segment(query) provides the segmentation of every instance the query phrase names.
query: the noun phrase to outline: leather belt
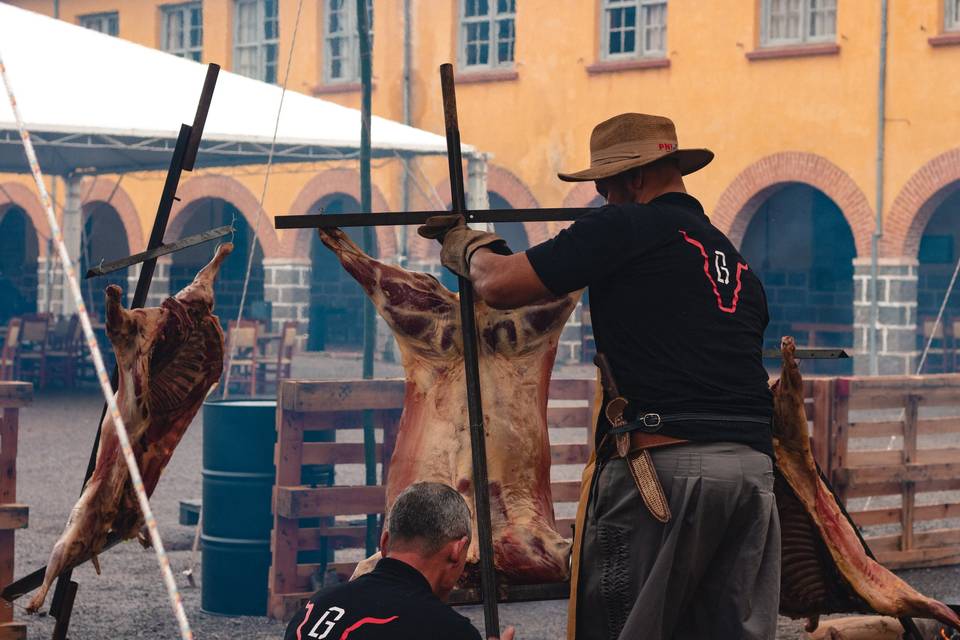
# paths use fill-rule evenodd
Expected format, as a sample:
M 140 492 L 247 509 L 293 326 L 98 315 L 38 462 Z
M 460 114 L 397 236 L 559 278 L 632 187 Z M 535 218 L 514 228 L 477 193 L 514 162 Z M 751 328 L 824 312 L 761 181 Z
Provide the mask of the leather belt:
M 612 435 L 608 434 L 605 438 L 613 437 L 617 456 L 625 459 L 641 497 L 651 516 L 660 522 L 667 523 L 672 517 L 670 509 L 654 467 L 651 455 L 647 446 L 634 446 L 633 434 L 622 429 L 627 425 L 622 415 L 628 404 L 625 398 L 619 395 L 610 365 L 603 354 L 598 353 L 594 360 L 601 373 L 601 382 L 608 396 L 613 399 L 605 406 L 605 415 L 614 429 L 620 431 Z M 661 437 L 659 447 L 668 443 Z M 639 438 L 636 444 L 641 445 Z

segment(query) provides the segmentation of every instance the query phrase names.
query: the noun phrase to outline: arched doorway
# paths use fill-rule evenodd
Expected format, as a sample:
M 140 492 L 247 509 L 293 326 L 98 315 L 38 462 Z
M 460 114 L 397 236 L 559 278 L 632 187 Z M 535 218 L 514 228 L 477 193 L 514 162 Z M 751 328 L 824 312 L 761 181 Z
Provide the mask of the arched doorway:
M 0 323 L 5 324 L 10 318 L 37 311 L 38 267 L 39 244 L 36 231 L 27 213 L 18 206 L 9 206 L 0 210 Z
M 359 284 L 348 274 L 334 254 L 314 234 L 311 243 L 311 269 L 308 350 L 334 350 L 359 351 L 363 345 L 363 309 L 365 295 Z M 360 212 L 360 203 L 351 196 L 341 193 L 327 195 L 312 207 L 310 212 L 331 215 Z M 362 247 L 362 231 L 358 228 L 349 228 L 344 230 L 353 241 Z M 378 254 L 376 245 L 372 254 L 375 258 Z
M 747 227 L 740 250 L 750 267 L 760 278 L 766 290 L 770 319 L 765 338 L 765 348 L 777 348 L 782 336 L 793 335 L 800 346 L 835 347 L 851 348 L 853 344 L 853 265 L 856 249 L 852 231 L 839 207 L 821 191 L 803 183 L 789 183 L 775 191 L 760 205 Z M 852 373 L 852 360 L 828 361 L 809 361 L 804 370 L 819 373 Z
M 935 209 L 923 231 L 918 254 L 919 267 L 918 274 L 918 348 L 922 350 L 925 346 L 927 337 L 933 332 L 932 325 L 947 294 L 948 285 L 960 254 L 960 182 L 957 188 Z M 944 353 L 944 340 L 937 338 L 933 344 L 924 367 L 924 373 L 953 372 L 960 370 L 960 357 L 955 346 Z M 942 326 L 948 345 L 960 345 L 960 292 L 955 284 L 944 312 Z
M 215 313 L 219 318 L 222 326 L 226 328 L 229 321 L 236 321 L 239 307 L 253 235 L 253 231 L 240 211 L 233 204 L 218 198 L 204 198 L 188 205 L 189 209 L 182 214 L 188 218 L 179 235 L 184 237 L 233 222 L 235 229 L 233 237 L 234 251 L 223 264 L 214 285 L 215 303 Z M 192 281 L 196 274 L 212 257 L 216 243 L 204 243 L 173 253 L 170 275 L 170 293 L 174 294 Z M 260 321 L 266 326 L 270 325 L 271 316 L 269 303 L 264 301 L 264 284 L 263 251 L 258 242 L 253 258 L 243 318 Z M 269 220 L 263 219 L 260 224 L 270 224 Z
M 126 230 L 118 212 L 109 204 L 102 202 L 95 202 L 84 206 L 81 245 L 78 276 L 81 280 L 81 288 L 87 310 L 102 322 L 105 318 L 105 300 L 104 291 L 108 285 L 115 284 L 121 287 L 125 301 L 128 288 L 128 269 L 113 272 L 104 276 L 86 279 L 85 274 L 90 267 L 98 265 L 102 261 L 110 261 L 131 255 Z

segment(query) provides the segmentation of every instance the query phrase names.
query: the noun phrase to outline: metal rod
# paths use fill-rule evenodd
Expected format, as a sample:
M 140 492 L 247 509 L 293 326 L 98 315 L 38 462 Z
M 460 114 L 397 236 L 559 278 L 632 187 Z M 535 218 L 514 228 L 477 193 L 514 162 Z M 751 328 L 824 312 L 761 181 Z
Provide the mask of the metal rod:
M 161 245 L 155 249 L 134 254 L 125 258 L 109 262 L 104 262 L 99 265 L 88 270 L 85 276 L 86 279 L 105 275 L 147 260 L 172 253 L 228 235 L 233 231 L 233 226 L 226 225 L 183 238 L 175 242 Z
M 372 208 L 371 165 L 371 126 L 372 70 L 367 7 L 368 0 L 355 0 L 355 6 L 360 58 L 360 71 L 362 91 L 361 100 L 360 165 L 360 183 L 361 209 L 363 213 L 370 213 Z M 374 353 L 376 344 L 376 315 L 371 299 L 363 296 L 363 338 L 362 379 L 372 379 L 374 374 Z M 364 411 L 362 415 L 365 473 L 365 482 L 367 486 L 377 485 L 375 451 L 376 445 L 372 411 Z M 376 514 L 366 514 L 365 543 L 367 557 L 374 554 L 378 545 L 379 533 Z M 362 229 L 362 243 L 364 252 L 368 255 L 375 255 L 375 235 L 373 227 L 367 226 Z
M 441 215 L 448 215 L 450 210 L 416 212 L 365 214 L 338 214 L 334 216 L 325 216 L 317 214 L 297 215 L 280 215 L 275 217 L 275 229 L 314 228 L 335 228 L 402 225 L 422 225 L 430 216 Z M 515 209 L 468 212 L 465 216 L 469 223 L 489 223 L 520 221 L 535 222 L 570 221 L 597 209 L 589 208 L 538 208 L 536 209 Z
M 843 349 L 837 348 L 801 348 L 795 350 L 795 359 L 845 359 L 850 357 L 848 353 Z M 767 349 L 763 351 L 763 358 L 782 358 L 782 352 L 778 349 Z
M 486 637 L 500 637 L 497 598 L 497 579 L 494 566 L 488 480 L 485 446 L 485 436 L 478 359 L 478 341 L 474 305 L 474 292 L 470 280 L 458 275 L 468 413 L 472 456 L 474 495 L 478 532 L 480 574 Z M 466 209 L 460 139 L 458 124 L 453 68 L 451 64 L 442 64 L 440 70 L 453 212 L 465 214 Z
M 207 66 L 207 72 L 191 130 L 191 135 L 183 163 L 183 170 L 192 171 L 194 167 L 213 95 L 220 69 L 219 65 L 212 63 Z

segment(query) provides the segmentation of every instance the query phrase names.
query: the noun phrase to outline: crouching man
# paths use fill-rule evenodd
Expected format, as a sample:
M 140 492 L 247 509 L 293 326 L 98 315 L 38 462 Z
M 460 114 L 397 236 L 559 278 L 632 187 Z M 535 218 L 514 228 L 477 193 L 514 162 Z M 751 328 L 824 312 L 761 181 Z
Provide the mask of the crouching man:
M 389 514 L 380 542 L 382 557 L 373 571 L 350 582 L 330 587 L 317 592 L 287 626 L 285 640 L 480 640 L 481 636 L 467 618 L 457 613 L 444 602 L 464 571 L 471 533 L 469 508 L 458 492 L 445 484 L 422 482 L 411 485 L 398 496 Z M 513 640 L 514 631 L 509 627 L 502 636 L 502 640 Z

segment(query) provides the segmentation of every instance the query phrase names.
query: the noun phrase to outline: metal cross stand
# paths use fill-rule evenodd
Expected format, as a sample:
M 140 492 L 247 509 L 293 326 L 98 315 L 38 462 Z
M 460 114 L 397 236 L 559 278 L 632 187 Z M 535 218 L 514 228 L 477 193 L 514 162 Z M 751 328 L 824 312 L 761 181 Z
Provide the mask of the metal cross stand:
M 499 591 L 493 564 L 492 531 L 489 504 L 489 494 L 477 346 L 477 333 L 474 309 L 474 291 L 469 280 L 461 275 L 458 279 L 466 375 L 466 389 L 473 464 L 473 477 L 480 553 L 481 599 L 483 603 L 486 636 L 499 637 L 498 601 Z M 460 141 L 452 64 L 445 64 L 440 67 L 453 212 L 462 214 L 469 223 L 487 223 L 517 221 L 570 221 L 593 210 L 588 208 L 529 209 L 470 211 L 466 209 Z M 275 223 L 276 229 L 364 227 L 423 224 L 431 216 L 451 213 L 447 211 L 430 211 L 381 214 L 340 214 L 336 216 L 298 215 L 276 216 Z M 841 349 L 797 349 L 797 358 L 845 358 L 849 356 Z M 509 590 L 521 600 L 541 599 L 545 594 L 549 597 L 567 597 L 567 592 L 560 593 L 555 590 L 534 589 L 528 593 L 523 588 Z
M 157 257 L 187 248 L 228 234 L 233 230 L 229 226 L 213 229 L 164 246 L 163 240 L 181 176 L 183 171 L 192 171 L 195 165 L 198 150 L 220 68 L 218 64 L 209 64 L 193 125 L 182 124 L 171 160 L 146 251 L 114 262 L 102 264 L 88 271 L 86 278 L 104 274 L 139 263 L 142 265 L 130 309 L 142 308 L 145 304 L 154 273 Z M 72 568 L 58 577 L 50 607 L 50 615 L 57 620 L 52 636 L 52 640 L 66 640 L 73 605 L 79 585 L 71 579 Z M 46 569 L 44 566 L 5 587 L 0 596 L 11 602 L 39 587 L 42 583 Z M 107 410 L 106 404 L 103 409 L 83 482 L 84 487 L 94 471 L 101 434 L 101 426 Z M 111 533 L 103 550 L 111 548 L 122 540 Z M 118 371 L 115 366 L 111 380 L 114 391 L 118 385 Z

